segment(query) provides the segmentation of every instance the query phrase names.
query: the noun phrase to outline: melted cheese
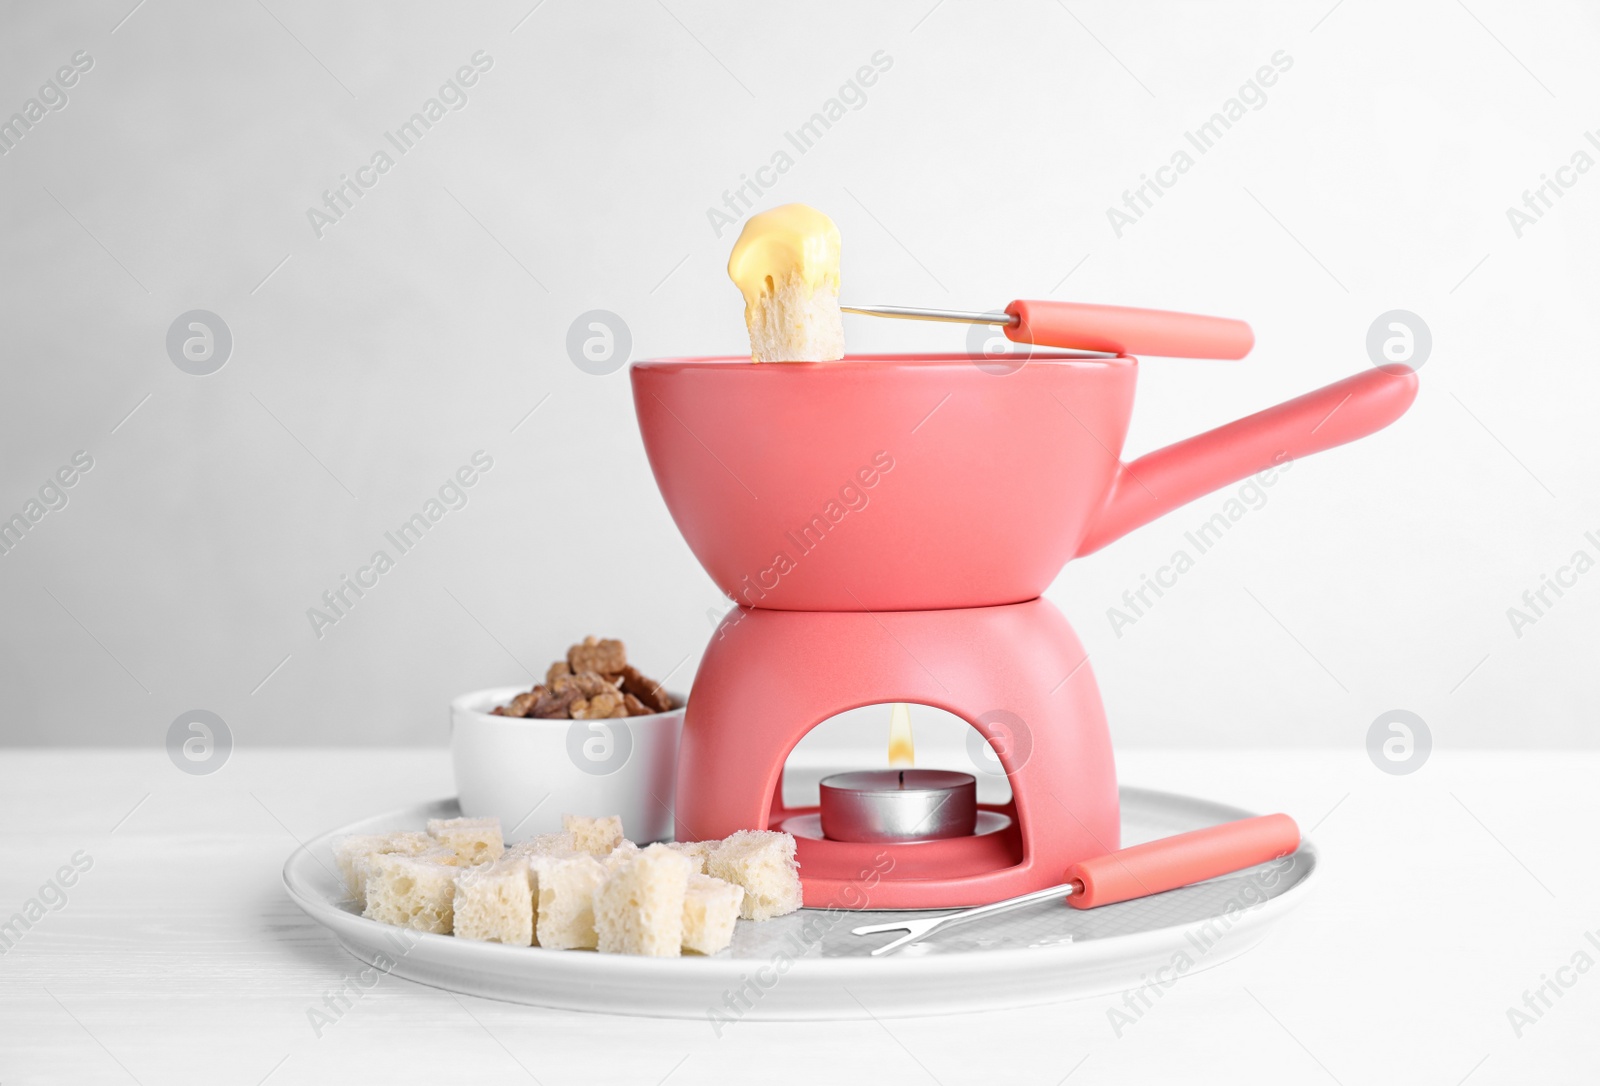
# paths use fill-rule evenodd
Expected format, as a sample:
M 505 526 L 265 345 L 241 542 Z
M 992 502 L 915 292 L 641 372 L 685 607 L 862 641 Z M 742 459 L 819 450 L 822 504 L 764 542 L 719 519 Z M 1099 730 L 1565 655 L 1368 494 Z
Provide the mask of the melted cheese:
M 787 204 L 752 216 L 745 224 L 727 263 L 729 275 L 744 295 L 747 326 L 751 323 L 758 303 L 764 294 L 769 295 L 791 275 L 798 275 L 810 294 L 825 284 L 838 293 L 841 243 L 838 229 L 828 216 L 805 204 Z

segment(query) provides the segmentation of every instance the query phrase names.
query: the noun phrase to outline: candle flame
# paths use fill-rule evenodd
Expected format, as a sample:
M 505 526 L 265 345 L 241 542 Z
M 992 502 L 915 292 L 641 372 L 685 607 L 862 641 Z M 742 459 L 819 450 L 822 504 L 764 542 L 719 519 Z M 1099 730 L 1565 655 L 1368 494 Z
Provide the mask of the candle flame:
M 893 766 L 914 766 L 915 752 L 909 704 L 897 703 L 892 706 L 888 746 L 888 765 Z

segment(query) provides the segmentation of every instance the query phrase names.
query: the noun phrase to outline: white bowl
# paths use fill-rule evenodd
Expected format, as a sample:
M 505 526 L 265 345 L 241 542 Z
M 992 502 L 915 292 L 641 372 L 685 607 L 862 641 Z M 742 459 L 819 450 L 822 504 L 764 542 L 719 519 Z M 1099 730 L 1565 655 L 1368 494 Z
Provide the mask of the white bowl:
M 498 817 L 507 841 L 560 830 L 562 814 L 621 815 L 626 838 L 640 843 L 672 839 L 673 805 L 677 752 L 683 717 L 683 697 L 671 695 L 675 709 L 645 716 L 591 721 L 503 717 L 490 712 L 527 688 L 510 686 L 464 694 L 451 702 L 451 751 L 460 808 L 467 817 Z

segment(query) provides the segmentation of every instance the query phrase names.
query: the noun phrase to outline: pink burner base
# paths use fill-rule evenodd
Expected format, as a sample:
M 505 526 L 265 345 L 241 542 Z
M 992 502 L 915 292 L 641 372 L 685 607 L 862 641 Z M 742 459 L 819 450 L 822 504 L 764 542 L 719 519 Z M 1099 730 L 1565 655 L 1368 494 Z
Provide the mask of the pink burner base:
M 1120 819 L 1113 757 L 1100 697 L 1080 643 L 1060 612 L 1042 598 L 1006 606 L 899 612 L 801 612 L 737 608 L 724 619 L 702 662 L 687 707 L 678 763 L 676 827 L 679 840 L 714 839 L 754 825 L 785 829 L 796 836 L 806 906 L 875 909 L 955 907 L 985 903 L 1059 883 L 1069 865 L 1120 847 Z M 785 809 L 780 801 L 783 763 L 800 738 L 825 719 L 861 706 L 897 702 L 928 704 L 963 718 L 989 740 L 1011 782 L 1012 803 L 981 808 L 978 834 L 961 838 L 892 845 L 823 840 L 813 808 Z

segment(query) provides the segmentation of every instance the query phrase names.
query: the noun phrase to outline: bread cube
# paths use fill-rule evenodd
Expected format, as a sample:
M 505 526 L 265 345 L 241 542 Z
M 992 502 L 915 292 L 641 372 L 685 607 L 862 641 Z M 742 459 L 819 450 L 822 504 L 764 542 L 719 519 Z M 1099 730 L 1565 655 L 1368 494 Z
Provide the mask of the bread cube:
M 694 841 L 692 842 L 669 842 L 666 847 L 688 857 L 694 866 L 693 871 L 704 875 L 710 852 L 721 842 L 713 841 Z
M 530 879 L 536 891 L 539 876 L 541 872 L 554 864 L 581 857 L 587 857 L 588 853 L 581 852 L 574 850 L 566 850 L 535 854 L 518 854 L 519 857 L 527 860 L 530 866 Z
M 577 851 L 573 834 L 563 831 L 537 835 L 506 847 L 505 856 L 519 856 L 530 857 L 542 855 L 564 855 Z
M 682 948 L 706 955 L 717 953 L 730 946 L 745 894 L 741 887 L 704 874 L 691 873 L 687 882 L 683 913 Z
M 436 854 L 409 856 L 397 853 L 376 854 L 369 859 L 371 868 L 366 887 L 366 906 L 362 915 L 381 922 L 437 934 L 450 934 L 452 930 L 456 867 L 454 853 L 441 848 Z
M 453 933 L 460 938 L 526 947 L 532 945 L 534 928 L 534 908 L 529 863 L 527 857 L 514 857 L 490 863 L 461 868 L 456 875 L 453 908 Z
M 603 857 L 612 851 L 623 839 L 623 830 L 620 816 L 589 817 L 573 815 L 562 815 L 563 829 L 574 837 L 574 848 L 597 857 Z
M 606 871 L 602 863 L 591 855 L 579 853 L 569 857 L 541 857 L 530 860 L 530 867 L 536 871 L 534 879 L 537 889 L 537 910 L 536 933 L 539 945 L 551 949 L 594 949 L 597 945 L 593 901 L 594 890 L 605 880 Z
M 530 898 L 536 921 L 537 919 L 541 873 L 554 864 L 577 857 L 587 857 L 586 853 L 553 848 L 543 853 L 528 852 L 518 853 L 514 856 L 508 851 L 507 858 L 521 859 L 527 862 L 530 891 Z M 537 923 L 532 945 L 540 945 L 537 935 Z
M 693 865 L 687 857 L 658 844 L 633 852 L 606 876 L 605 880 L 594 892 L 594 918 L 599 952 L 664 957 L 678 957 L 682 945 L 686 889 Z
M 606 855 L 601 857 L 601 861 L 609 872 L 614 871 L 638 856 L 642 850 L 634 842 L 624 839 Z
M 396 853 L 415 855 L 437 848 L 438 842 L 423 832 L 402 832 L 387 834 L 346 836 L 333 843 L 334 856 L 350 897 L 365 905 L 366 884 L 370 868 L 368 861 L 371 856 L 384 853 Z
M 358 859 L 356 866 L 357 875 L 362 884 L 362 896 L 360 900 L 364 907 L 366 900 L 366 888 L 371 876 L 374 861 L 378 855 L 403 855 L 437 864 L 454 867 L 459 862 L 455 852 L 425 834 L 406 833 L 399 835 L 408 839 L 398 843 L 398 847 L 386 852 L 373 854 Z M 411 838 L 419 836 L 426 840 L 426 845 Z
M 785 277 L 758 298 L 753 309 L 746 312 L 753 360 L 758 362 L 785 361 L 833 361 L 844 357 L 842 318 L 836 283 L 821 283 L 812 289 L 797 271 Z
M 503 852 L 502 834 L 498 818 L 477 818 L 433 819 L 427 822 L 427 833 L 440 842 L 454 849 L 462 865 L 474 865 L 492 862 L 500 858 Z
M 795 858 L 796 846 L 793 836 L 782 832 L 742 830 L 731 835 L 713 849 L 707 861 L 706 874 L 740 886 L 745 891 L 740 914 L 745 919 L 764 920 L 794 912 L 802 906 L 802 890 Z

